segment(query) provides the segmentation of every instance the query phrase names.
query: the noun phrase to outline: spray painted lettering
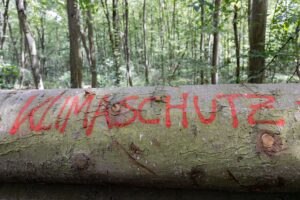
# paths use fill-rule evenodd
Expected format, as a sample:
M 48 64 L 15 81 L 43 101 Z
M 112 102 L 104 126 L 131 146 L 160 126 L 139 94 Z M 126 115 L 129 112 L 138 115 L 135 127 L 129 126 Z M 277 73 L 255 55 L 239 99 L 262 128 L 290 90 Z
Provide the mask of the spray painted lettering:
M 157 102 L 157 97 L 140 98 L 139 96 L 128 96 L 117 103 L 111 105 L 108 94 L 100 99 L 95 98 L 95 94 L 90 95 L 86 95 L 81 102 L 79 96 L 70 96 L 64 97 L 60 95 L 46 98 L 36 106 L 32 108 L 37 96 L 32 96 L 28 99 L 20 110 L 9 132 L 12 135 L 16 134 L 23 124 L 29 124 L 29 129 L 36 132 L 43 131 L 48 131 L 55 128 L 59 132 L 63 134 L 67 128 L 70 119 L 83 112 L 82 126 L 85 130 L 87 136 L 92 135 L 96 121 L 100 116 L 104 118 L 109 129 L 126 127 L 137 121 L 143 124 L 147 124 L 152 125 L 161 124 L 162 119 L 157 117 L 151 118 L 147 118 L 142 114 L 147 105 Z M 191 98 L 193 103 L 192 107 L 201 124 L 210 125 L 216 120 L 217 107 L 218 101 L 225 100 L 229 105 L 232 121 L 232 128 L 238 128 L 239 124 L 238 116 L 235 102 L 240 99 L 259 100 L 260 103 L 250 104 L 248 108 L 251 111 L 248 113 L 247 120 L 249 125 L 266 124 L 280 126 L 285 126 L 285 119 L 267 120 L 269 119 L 258 120 L 254 117 L 263 109 L 274 109 L 275 97 L 270 95 L 248 94 L 217 94 L 211 101 L 211 110 L 207 119 L 203 114 L 203 112 L 199 104 L 199 97 L 195 95 L 191 96 L 188 92 L 181 95 L 181 104 L 171 104 L 172 97 L 168 94 L 162 102 L 165 104 L 165 126 L 168 128 L 172 127 L 171 110 L 179 110 L 182 114 L 181 123 L 184 128 L 188 128 L 189 125 L 187 107 L 188 109 L 188 99 Z M 46 123 L 45 119 L 55 104 L 59 109 L 52 125 L 50 122 Z M 96 104 L 96 110 L 91 110 L 92 103 Z M 39 117 L 36 117 L 36 113 L 43 111 Z M 125 117 L 122 111 L 126 110 Z M 300 100 L 295 103 L 300 105 Z

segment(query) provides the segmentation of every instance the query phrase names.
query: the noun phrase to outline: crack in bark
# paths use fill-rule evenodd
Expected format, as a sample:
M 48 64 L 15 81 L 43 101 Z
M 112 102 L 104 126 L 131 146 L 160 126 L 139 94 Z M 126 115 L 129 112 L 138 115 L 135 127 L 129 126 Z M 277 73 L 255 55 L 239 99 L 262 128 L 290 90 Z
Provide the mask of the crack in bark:
M 44 135 L 43 133 L 38 134 L 40 133 L 36 133 L 34 134 L 30 134 L 19 138 L 13 139 L 15 140 L 5 141 L 1 141 L 0 143 L 0 147 L 2 145 L 6 145 L 11 144 L 15 142 L 17 142 L 21 139 L 24 140 L 22 139 L 27 139 L 32 137 Z
M 243 186 L 239 181 L 228 168 L 226 171 L 231 179 L 240 186 Z
M 115 146 L 116 146 L 126 154 L 131 162 L 138 167 L 139 167 L 145 171 L 153 175 L 157 175 L 153 170 L 137 161 L 126 149 L 123 145 L 118 142 L 117 140 L 113 139 L 112 141 Z
M 24 149 L 26 149 L 32 146 L 33 145 L 35 144 L 31 144 L 26 146 L 20 146 L 16 148 L 18 149 L 12 149 L 2 153 L 0 153 L 0 156 L 9 155 L 11 153 L 15 152 L 19 152 L 23 150 Z

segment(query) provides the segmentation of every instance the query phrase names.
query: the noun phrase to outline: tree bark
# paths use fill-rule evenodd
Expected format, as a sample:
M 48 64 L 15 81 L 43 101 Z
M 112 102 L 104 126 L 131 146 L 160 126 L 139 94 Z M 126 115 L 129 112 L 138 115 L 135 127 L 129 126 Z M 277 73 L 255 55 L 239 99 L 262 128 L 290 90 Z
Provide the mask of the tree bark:
M 219 16 L 220 12 L 221 0 L 215 0 L 214 10 L 213 21 L 214 25 L 213 44 L 212 62 L 211 77 L 211 83 L 213 84 L 217 84 L 218 80 L 218 70 L 219 44 L 219 22 Z
M 9 34 L 10 36 L 10 40 L 12 44 L 14 51 L 14 60 L 17 61 L 15 62 L 19 64 L 20 63 L 19 52 L 18 48 L 17 47 L 17 42 L 15 37 L 14 36 L 11 25 L 12 24 L 8 23 Z M 22 67 L 22 65 L 19 66 Z
M 162 85 L 165 85 L 166 81 L 165 69 L 164 56 L 164 48 L 165 42 L 164 40 L 165 26 L 164 22 L 165 16 L 164 12 L 165 8 L 165 4 L 164 0 L 158 0 L 159 8 L 159 13 L 160 11 L 159 18 L 160 29 L 159 33 L 161 49 L 160 55 L 161 54 L 160 58 L 161 72 Z
M 111 22 L 110 15 L 107 3 L 107 0 L 100 0 L 101 2 L 101 4 L 103 8 L 105 16 L 107 20 L 108 30 L 109 36 L 109 40 L 110 40 L 113 52 L 114 52 L 113 47 L 114 49 L 114 40 L 112 27 Z
M 71 0 L 67 0 L 67 4 L 68 24 L 69 32 L 70 54 L 70 73 L 71 77 L 70 82 L 72 88 L 81 88 L 82 86 L 82 57 L 80 47 L 80 22 L 79 5 L 77 1 Z
M 87 33 L 86 35 L 85 32 L 86 31 L 81 31 L 81 38 L 83 46 L 85 50 L 88 63 L 90 68 L 91 78 L 91 87 L 93 88 L 97 88 L 97 75 L 96 64 L 95 51 L 94 34 L 94 30 L 93 21 L 94 21 L 92 13 L 91 6 L 95 3 L 91 0 L 89 0 L 89 5 L 86 11 L 85 10 L 86 15 Z M 86 36 L 88 39 L 88 43 L 87 45 Z M 85 30 L 85 27 L 82 28 Z
M 299 40 L 299 31 L 297 32 L 296 30 L 295 43 L 295 50 L 296 52 L 300 52 L 300 42 L 298 42 Z M 296 69 L 296 73 L 299 79 L 300 79 L 300 55 L 298 54 L 297 58 L 295 59 L 297 59 L 296 63 L 297 67 Z M 300 29 L 299 25 L 298 28 L 299 29 Z
M 20 21 L 20 27 L 25 36 L 26 42 L 28 46 L 29 52 L 30 53 L 31 69 L 33 77 L 35 87 L 38 89 L 44 89 L 42 77 L 40 72 L 40 68 L 38 56 L 37 54 L 36 43 L 32 33 L 31 33 L 28 22 L 27 21 L 27 17 L 25 13 L 25 1 L 23 0 L 16 0 L 16 5 L 18 13 L 19 23 Z
M 119 6 L 119 0 L 112 0 L 112 16 L 113 34 L 114 39 L 113 48 L 114 65 L 115 69 L 115 85 L 118 86 L 119 86 L 121 81 L 120 64 L 120 36 L 119 17 L 119 10 L 118 12 Z
M 176 46 L 180 46 L 177 44 L 175 44 L 171 41 L 174 41 L 176 38 L 176 33 L 177 25 L 176 21 L 178 13 L 177 8 L 178 3 L 177 0 L 173 0 L 172 11 L 172 12 L 171 31 L 170 36 L 168 40 L 169 46 L 169 64 L 170 68 L 174 69 L 179 62 L 176 58 L 177 58 L 177 54 L 175 50 L 176 50 Z M 169 77 L 168 75 L 168 79 L 170 79 Z
M 250 23 L 249 36 L 250 52 L 249 52 L 248 81 L 250 83 L 263 83 L 264 78 L 265 64 L 265 42 L 266 26 L 267 14 L 268 4 L 268 0 L 252 0 L 251 10 Z
M 0 51 L 2 51 L 4 47 L 4 43 L 6 38 L 6 32 L 8 23 L 8 19 L 9 15 L 8 14 L 9 8 L 9 4 L 10 0 L 5 0 L 7 1 L 3 1 L 4 10 L 3 17 L 3 22 L 1 22 L 2 24 L 2 32 L 0 36 L 1 36 L 0 39 Z
M 238 9 L 237 5 L 234 5 L 234 11 L 233 24 L 234 34 L 234 38 L 236 54 L 236 82 L 237 84 L 240 83 L 241 78 L 240 77 L 240 44 L 238 30 Z
M 92 183 L 120 183 L 155 186 L 190 188 L 228 189 L 239 191 L 298 191 L 300 187 L 300 176 L 298 172 L 300 167 L 299 145 L 300 141 L 300 88 L 299 84 L 280 85 L 234 85 L 200 86 L 126 88 L 107 89 L 93 90 L 1 91 L 0 96 L 1 123 L 0 128 L 0 181 Z
M 146 5 L 147 1 L 145 0 L 143 2 L 143 38 L 144 54 L 144 59 L 145 75 L 145 84 L 146 86 L 149 85 L 149 67 L 148 63 L 147 48 L 147 34 L 146 17 L 147 13 L 146 12 Z
M 200 84 L 203 85 L 204 85 L 204 73 L 203 64 L 206 63 L 205 58 L 205 54 L 204 50 L 205 44 L 205 35 L 204 31 L 205 23 L 205 1 L 203 0 L 201 0 L 201 27 L 200 44 L 200 58 L 202 63 L 203 63 L 200 69 Z
M 251 25 L 251 16 L 252 4 L 252 0 L 248 0 L 247 5 L 248 3 L 247 14 L 247 18 L 248 32 L 248 39 L 250 43 L 251 34 L 250 30 L 251 28 L 250 29 Z
M 45 33 L 45 13 L 40 13 L 40 25 L 36 27 L 39 38 L 40 48 L 40 69 L 42 77 L 45 78 L 45 69 L 46 61 L 46 56 Z
M 97 78 L 96 61 L 95 52 L 94 35 L 94 26 L 93 28 L 94 19 L 92 15 L 91 7 L 89 7 L 87 11 L 87 18 L 88 32 L 89 50 L 90 65 L 91 77 L 92 80 L 91 81 L 92 88 L 96 88 L 97 86 Z M 89 4 L 93 4 L 92 0 L 89 0 Z
M 129 37 L 129 11 L 128 0 L 124 0 L 125 6 L 125 23 L 124 40 L 125 40 L 124 43 L 125 56 L 126 64 L 127 82 L 128 85 L 132 87 L 133 86 L 131 74 L 130 65 L 130 53 L 128 41 Z

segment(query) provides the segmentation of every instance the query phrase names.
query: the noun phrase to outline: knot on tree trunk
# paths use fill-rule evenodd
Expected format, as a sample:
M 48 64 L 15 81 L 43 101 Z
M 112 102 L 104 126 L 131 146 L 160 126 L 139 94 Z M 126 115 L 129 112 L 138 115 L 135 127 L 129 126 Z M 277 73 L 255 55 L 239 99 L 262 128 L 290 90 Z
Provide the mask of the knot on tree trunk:
M 86 155 L 83 153 L 78 153 L 80 154 L 76 154 L 72 156 L 71 160 L 72 164 L 72 168 L 79 171 L 83 171 L 88 169 L 89 165 L 90 158 Z
M 271 156 L 275 155 L 281 151 L 282 151 L 282 140 L 279 135 L 276 134 L 271 131 L 267 130 L 262 130 L 258 135 L 256 144 L 256 148 L 259 153 L 264 153 L 269 156 Z

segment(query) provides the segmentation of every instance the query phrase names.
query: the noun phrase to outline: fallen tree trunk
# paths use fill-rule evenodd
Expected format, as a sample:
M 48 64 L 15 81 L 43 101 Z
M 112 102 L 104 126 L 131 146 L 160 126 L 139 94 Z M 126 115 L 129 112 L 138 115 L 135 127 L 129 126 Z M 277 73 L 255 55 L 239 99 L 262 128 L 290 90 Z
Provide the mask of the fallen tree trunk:
M 228 85 L 206 86 L 157 87 L 77 90 L 15 91 L 1 91 L 0 96 L 0 181 L 83 183 L 120 183 L 169 187 L 241 190 L 260 191 L 292 191 L 300 189 L 300 110 L 300 85 L 295 84 L 279 85 Z

